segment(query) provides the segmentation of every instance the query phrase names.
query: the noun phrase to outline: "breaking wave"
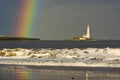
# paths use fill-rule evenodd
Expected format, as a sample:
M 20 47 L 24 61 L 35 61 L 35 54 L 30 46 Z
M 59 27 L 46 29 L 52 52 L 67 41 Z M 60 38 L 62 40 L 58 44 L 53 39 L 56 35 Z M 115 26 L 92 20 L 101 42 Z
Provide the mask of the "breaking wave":
M 87 48 L 83 49 L 79 48 L 67 49 L 69 48 L 63 49 L 54 49 L 50 48 L 34 49 L 30 49 L 18 48 L 10 49 L 7 48 L 0 50 L 0 64 L 9 64 L 26 65 L 44 65 L 61 66 L 95 66 L 102 67 L 100 66 L 107 67 L 120 67 L 120 48 L 100 48 L 102 49 L 98 48 Z

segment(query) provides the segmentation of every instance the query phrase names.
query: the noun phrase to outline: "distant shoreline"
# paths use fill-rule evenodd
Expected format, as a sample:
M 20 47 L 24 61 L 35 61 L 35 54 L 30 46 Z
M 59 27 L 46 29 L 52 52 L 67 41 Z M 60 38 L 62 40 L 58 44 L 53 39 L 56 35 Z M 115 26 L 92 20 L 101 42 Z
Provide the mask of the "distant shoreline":
M 3 37 L 1 38 L 0 36 L 0 41 L 3 40 L 7 41 L 6 40 L 8 41 L 15 40 L 41 40 L 38 38 L 30 38 L 18 37 Z

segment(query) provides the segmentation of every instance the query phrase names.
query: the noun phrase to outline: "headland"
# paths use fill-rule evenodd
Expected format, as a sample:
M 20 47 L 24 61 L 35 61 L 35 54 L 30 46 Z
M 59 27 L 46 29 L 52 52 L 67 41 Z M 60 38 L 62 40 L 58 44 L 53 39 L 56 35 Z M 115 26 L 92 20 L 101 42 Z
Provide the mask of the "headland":
M 0 40 L 41 40 L 38 38 L 33 38 L 25 37 L 21 37 L 9 36 L 0 36 Z

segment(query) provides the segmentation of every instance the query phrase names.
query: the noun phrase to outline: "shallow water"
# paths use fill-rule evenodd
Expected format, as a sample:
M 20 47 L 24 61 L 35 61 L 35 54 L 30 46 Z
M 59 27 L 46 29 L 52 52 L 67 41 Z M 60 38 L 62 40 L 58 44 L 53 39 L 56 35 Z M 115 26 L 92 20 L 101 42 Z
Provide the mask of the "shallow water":
M 7 65 L 9 66 L 1 66 L 0 69 L 0 80 L 120 80 L 120 74 L 119 69 L 109 68 L 111 69 L 103 68 L 87 68 L 81 67 L 81 68 L 63 67 L 56 67 L 58 68 L 52 67 L 45 67 L 35 66 L 37 67 L 33 66 L 11 66 Z

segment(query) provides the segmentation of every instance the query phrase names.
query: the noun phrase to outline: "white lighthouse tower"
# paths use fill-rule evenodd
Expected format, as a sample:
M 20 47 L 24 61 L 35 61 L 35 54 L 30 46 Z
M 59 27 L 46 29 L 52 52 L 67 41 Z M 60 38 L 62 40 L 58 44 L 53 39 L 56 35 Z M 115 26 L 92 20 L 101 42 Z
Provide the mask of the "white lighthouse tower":
M 90 31 L 90 26 L 88 25 L 87 27 L 86 38 L 90 39 L 91 38 Z

